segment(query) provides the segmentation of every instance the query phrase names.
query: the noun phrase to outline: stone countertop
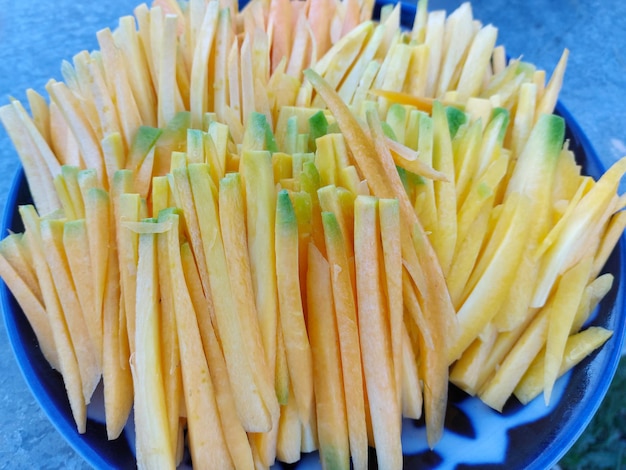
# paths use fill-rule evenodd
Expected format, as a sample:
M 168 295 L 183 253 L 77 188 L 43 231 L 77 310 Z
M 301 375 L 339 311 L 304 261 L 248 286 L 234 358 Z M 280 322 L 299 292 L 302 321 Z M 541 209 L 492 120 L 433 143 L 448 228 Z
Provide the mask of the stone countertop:
M 522 2 L 475 0 L 473 4 L 474 17 L 486 24 L 491 23 L 499 28 L 498 44 L 504 44 L 512 57 L 521 56 L 551 73 L 565 47 L 571 52 L 561 99 L 586 133 L 606 166 L 626 153 L 626 4 L 617 0 L 559 0 L 551 1 L 529 0 Z M 60 66 L 62 60 L 70 60 L 74 54 L 84 49 L 90 50 L 97 47 L 95 32 L 104 27 L 115 27 L 118 17 L 131 13 L 136 3 L 132 0 L 111 0 L 104 2 L 58 0 L 50 2 L 0 0 L 0 105 L 6 104 L 10 96 L 26 103 L 25 90 L 31 87 L 44 95 L 44 85 L 49 78 L 61 79 Z M 0 328 L 0 468 L 55 468 L 76 469 L 87 468 L 87 464 L 80 458 L 55 430 L 37 404 L 20 373 L 3 324 Z M 19 162 L 5 131 L 0 129 L 0 211 L 4 210 L 6 196 Z M 431 0 L 430 8 L 451 10 L 461 2 L 451 0 Z

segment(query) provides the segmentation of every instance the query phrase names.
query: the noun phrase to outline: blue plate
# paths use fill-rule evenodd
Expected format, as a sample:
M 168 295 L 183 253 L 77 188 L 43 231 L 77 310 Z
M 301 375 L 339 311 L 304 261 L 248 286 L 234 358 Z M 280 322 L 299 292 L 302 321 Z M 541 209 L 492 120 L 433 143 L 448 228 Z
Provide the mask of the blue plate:
M 424 422 L 405 420 L 403 430 L 403 447 L 405 454 L 405 468 L 434 469 L 469 469 L 473 468 L 508 469 L 546 469 L 554 465 L 576 441 L 595 413 L 608 389 L 618 364 L 626 327 L 626 310 L 624 306 L 625 279 L 624 270 L 626 264 L 623 238 L 604 268 L 615 276 L 614 286 L 599 306 L 589 325 L 601 326 L 614 331 L 612 338 L 599 350 L 586 359 L 557 382 L 550 407 L 545 407 L 542 395 L 524 407 L 514 399 L 509 400 L 502 413 L 495 412 L 451 385 L 444 437 L 434 451 L 426 449 Z M 10 342 L 22 373 L 34 396 L 53 424 L 68 442 L 93 468 L 136 468 L 132 442 L 133 428 L 116 440 L 108 441 L 101 419 L 101 402 L 96 398 L 90 407 L 86 433 L 82 435 L 76 431 L 61 375 L 52 370 L 43 356 L 28 321 L 4 283 L 0 282 L 0 302 Z M 573 118 L 562 105 L 558 104 L 556 110 L 567 122 L 567 138 L 585 174 L 598 178 L 605 170 L 586 137 Z M 18 212 L 18 205 L 33 203 L 21 168 L 15 175 L 2 220 L 2 233 L 24 231 Z M 301 463 L 288 468 L 314 468 L 319 466 L 317 454 L 305 456 Z M 410 27 L 415 13 L 415 6 L 403 5 L 402 23 Z M 370 461 L 375 467 L 375 454 L 372 450 Z M 383 2 L 377 2 L 377 13 Z

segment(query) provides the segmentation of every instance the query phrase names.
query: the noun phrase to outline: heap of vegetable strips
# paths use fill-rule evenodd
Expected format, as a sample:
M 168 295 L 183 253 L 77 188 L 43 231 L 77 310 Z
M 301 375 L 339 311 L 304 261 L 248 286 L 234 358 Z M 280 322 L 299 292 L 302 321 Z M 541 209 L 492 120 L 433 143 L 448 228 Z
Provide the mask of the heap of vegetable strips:
M 0 241 L 0 273 L 30 321 L 46 360 L 62 375 L 78 431 L 86 432 L 87 406 L 98 383 L 103 382 L 108 438 L 118 438 L 133 407 L 139 468 L 173 468 L 181 461 L 186 445 L 196 468 L 267 468 L 277 460 L 289 463 L 318 448 L 324 468 L 368 468 L 368 446 L 376 447 L 380 466 L 402 468 L 401 419 L 425 417 L 430 447 L 442 436 L 449 380 L 499 411 L 513 393 L 524 403 L 543 392 L 547 402 L 556 379 L 608 339 L 612 332 L 584 325 L 614 278 L 600 271 L 625 228 L 624 199 L 615 194 L 626 164 L 622 158 L 597 181 L 583 175 L 564 139 L 565 122 L 553 112 L 564 74 L 567 50 L 547 83 L 545 72 L 519 59 L 507 60 L 495 27 L 480 25 L 467 2 L 449 15 L 420 3 L 411 29 L 400 28 L 400 6 L 383 6 L 380 21 L 373 21 L 371 0 L 253 0 L 240 12 L 235 1 L 157 0 L 151 8 L 141 5 L 115 29 L 98 32 L 100 50 L 80 53 L 62 66 L 64 81 L 47 83 L 48 99 L 29 89 L 30 115 L 17 100 L 0 108 L 0 118 L 20 155 L 34 203 L 18 208 L 26 229 Z

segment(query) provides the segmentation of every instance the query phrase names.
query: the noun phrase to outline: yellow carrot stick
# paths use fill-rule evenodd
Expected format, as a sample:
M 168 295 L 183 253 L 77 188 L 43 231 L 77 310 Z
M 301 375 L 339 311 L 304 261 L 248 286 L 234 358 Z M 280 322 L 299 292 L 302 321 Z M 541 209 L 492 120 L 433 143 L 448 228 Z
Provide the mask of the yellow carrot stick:
M 53 282 L 61 305 L 80 372 L 82 386 L 85 403 L 89 403 L 95 389 L 100 379 L 102 371 L 96 353 L 95 347 L 91 340 L 85 317 L 84 318 L 72 279 L 63 245 L 64 221 L 44 219 L 40 223 L 40 232 L 45 259 L 53 276 Z
M 483 82 L 485 71 L 489 66 L 497 36 L 497 29 L 491 25 L 486 25 L 479 30 L 474 37 L 467 53 L 459 80 L 457 88 L 459 95 L 459 100 L 463 102 L 468 98 L 472 96 L 478 96 L 480 90 Z
M 516 274 L 525 240 L 523 235 L 527 229 L 531 215 L 529 211 L 530 205 L 528 199 L 523 197 L 511 198 L 505 209 L 510 215 L 510 219 L 502 217 L 498 233 L 502 233 L 501 237 L 492 237 L 489 244 L 492 248 L 491 256 L 486 256 L 479 263 L 466 287 L 470 292 L 463 301 L 458 311 L 457 316 L 459 323 L 459 334 L 449 352 L 448 359 L 450 363 L 459 358 L 464 350 L 470 345 L 484 327 L 497 313 L 497 307 L 507 296 Z M 479 271 L 483 273 L 479 276 L 475 274 Z M 471 280 L 476 275 L 476 280 Z
M 52 331 L 60 368 L 73 417 L 79 433 L 84 433 L 86 429 L 87 414 L 79 365 L 73 348 L 72 341 L 59 299 L 56 292 L 51 272 L 46 261 L 40 227 L 40 220 L 33 206 L 20 206 L 19 211 L 25 226 L 25 231 L 30 246 L 33 251 L 33 260 L 42 291 L 46 310 Z
M 180 92 L 176 80 L 176 75 L 175 71 L 177 54 L 176 47 L 177 43 L 176 38 L 176 26 L 177 18 L 172 15 L 166 14 L 163 19 L 163 26 L 160 47 L 158 91 L 158 123 L 159 127 L 164 127 L 173 118 L 177 111 L 182 111 L 184 107 L 181 101 Z
M 130 194 L 126 193 L 119 196 L 117 221 L 117 251 L 118 251 L 122 290 L 123 299 L 125 303 L 126 325 L 131 355 L 135 350 L 135 312 L 136 296 L 138 244 L 139 238 L 138 234 L 122 226 L 126 222 L 136 222 L 140 220 L 140 199 L 138 194 Z
M 293 389 L 289 386 L 289 392 L 287 404 L 281 407 L 280 419 L 278 424 L 277 455 L 278 460 L 289 464 L 297 462 L 301 456 L 301 429 L 297 399 Z
M 78 144 L 70 130 L 68 125 L 61 113 L 58 106 L 52 102 L 49 107 L 50 113 L 50 146 L 61 164 L 66 164 L 78 166 L 81 164 L 81 159 Z M 19 152 L 19 147 L 16 145 Z
M 166 232 L 168 254 L 167 258 L 171 282 L 173 307 L 175 314 L 175 322 L 179 340 L 180 361 L 187 414 L 187 422 L 189 433 L 189 448 L 194 461 L 213 468 L 234 468 L 225 440 L 220 420 L 215 388 L 210 374 L 192 301 L 186 283 L 182 265 L 178 232 L 178 216 L 174 214 L 163 217 L 165 220 L 172 220 L 173 228 Z M 216 423 L 211 433 L 205 432 L 207 423 Z
M 344 383 L 350 443 L 350 450 L 355 467 L 362 468 L 367 468 L 367 438 L 365 406 L 365 396 L 363 372 L 361 362 L 361 352 L 355 295 L 353 290 L 348 257 L 341 229 L 336 216 L 329 212 L 322 212 L 322 218 L 326 248 L 332 275 L 331 282 L 339 336 L 339 342 Z
M 10 267 L 25 284 L 39 302 L 43 305 L 43 300 L 32 257 L 32 250 L 29 246 L 26 238 L 24 234 L 12 233 L 0 241 L 0 253 L 3 257 Z
M 203 21 L 196 47 L 194 51 L 191 74 L 190 89 L 191 122 L 192 128 L 197 129 L 200 127 L 204 113 L 209 110 L 208 103 L 207 87 L 208 71 L 207 63 L 212 53 L 213 44 L 217 28 L 217 24 L 219 9 L 219 2 L 215 1 L 210 1 L 207 5 L 204 15 Z
M 501 363 L 500 366 L 487 382 L 485 382 L 478 393 L 481 400 L 493 409 L 501 411 L 506 402 L 528 368 L 545 343 L 548 326 L 547 306 L 536 315 Z
M 159 338 L 159 294 L 156 233 L 146 233 L 140 235 L 137 274 L 136 321 L 136 352 L 131 359 L 135 397 L 134 402 L 137 463 L 139 468 L 175 468 L 175 463 L 168 422 L 167 407 L 163 382 L 163 366 L 161 360 L 161 346 Z
M 472 10 L 469 3 L 464 3 L 446 17 L 443 42 L 443 55 L 436 90 L 436 96 L 443 96 L 448 90 L 455 89 L 458 79 L 456 71 L 466 58 L 466 52 L 469 47 L 475 32 L 472 15 Z
M 594 278 L 598 276 L 622 235 L 626 226 L 626 212 L 620 211 L 612 216 L 605 231 L 602 236 L 600 244 L 594 256 L 595 256 L 593 267 L 590 277 Z
M 176 206 L 182 209 L 184 217 L 185 227 L 185 231 L 194 255 L 197 265 L 205 296 L 209 306 L 209 312 L 212 322 L 216 324 L 214 308 L 210 289 L 207 262 L 206 257 L 204 253 L 198 219 L 196 214 L 191 186 L 186 168 L 179 168 L 172 171 L 171 182 L 172 190 Z
M 430 114 L 432 111 L 432 107 L 435 100 L 431 98 L 414 95 L 398 91 L 378 89 L 373 89 L 369 92 L 374 95 L 385 99 L 392 103 L 395 103 L 413 106 L 420 110 Z
M 130 366 L 128 362 L 124 363 L 120 360 L 120 350 L 128 350 L 128 339 L 120 334 L 125 325 L 120 323 L 120 310 L 125 309 L 120 297 L 119 278 L 119 270 L 113 249 L 107 269 L 107 276 L 103 301 L 103 345 L 102 354 L 105 414 L 108 439 L 115 439 L 120 436 L 126 424 L 130 412 L 133 407 L 134 395 L 134 384 Z
M 69 195 L 76 214 L 76 219 L 85 219 L 85 212 L 84 203 L 78 179 L 78 175 L 80 171 L 79 167 L 65 165 L 61 167 L 61 174 L 63 178 Z
M 380 467 L 389 469 L 402 468 L 402 451 L 400 439 L 401 431 L 401 410 L 393 366 L 393 354 L 389 329 L 385 316 L 388 309 L 383 305 L 383 292 L 381 292 L 381 271 L 380 260 L 381 256 L 380 225 L 378 218 L 378 201 L 371 197 L 358 197 L 355 202 L 355 261 L 357 278 L 358 324 L 362 355 L 364 378 L 366 386 L 375 444 Z
M 426 25 L 425 43 L 429 50 L 429 55 L 427 67 L 427 81 L 426 96 L 431 97 L 436 97 L 437 91 L 437 87 L 441 66 L 443 62 L 443 56 L 445 52 L 444 45 L 444 33 L 446 18 L 446 11 L 442 10 L 436 10 L 428 14 Z
M 423 401 L 422 388 L 418 374 L 417 355 L 412 346 L 408 331 L 405 324 L 402 325 L 402 345 L 400 367 L 401 365 L 401 394 L 402 416 L 413 419 L 419 419 L 422 414 Z
M 224 119 L 228 103 L 227 96 L 228 85 L 227 80 L 227 65 L 228 55 L 233 39 L 233 32 L 231 28 L 231 14 L 229 9 L 221 9 L 219 12 L 215 40 L 215 53 L 213 54 L 214 66 L 213 96 L 214 110 L 217 115 L 218 119 Z
M 97 35 L 100 48 L 102 63 L 90 57 L 87 63 L 91 81 L 91 98 L 94 102 L 100 123 L 101 131 L 100 138 L 105 137 L 113 132 L 120 133 L 122 130 L 120 124 L 119 119 L 127 119 L 121 111 L 118 118 L 117 106 L 118 106 L 116 94 L 123 90 L 114 88 L 110 90 L 107 86 L 107 80 L 117 85 L 119 79 L 109 72 L 109 76 L 105 77 L 104 70 L 116 70 L 112 67 L 118 66 L 117 59 L 117 51 L 113 43 L 113 35 L 109 28 L 99 31 Z M 120 96 L 120 108 L 124 107 L 123 97 Z M 130 141 L 124 140 L 124 146 L 129 145 Z M 132 136 L 124 135 L 125 138 L 132 138 Z M 139 118 L 139 116 L 136 116 L 136 125 Z
M 433 231 L 432 240 L 433 248 L 436 252 L 444 274 L 449 272 L 457 240 L 457 220 L 456 191 L 454 183 L 454 164 L 451 138 L 445 111 L 441 103 L 437 101 L 433 107 L 433 127 L 434 131 L 433 142 L 433 168 L 447 175 L 450 181 L 434 181 L 434 189 L 438 222 Z
M 489 323 L 483 330 L 478 338 L 465 350 L 463 354 L 453 365 L 450 372 L 450 382 L 454 384 L 472 396 L 476 394 L 480 385 L 479 381 L 479 377 L 488 366 L 491 354 L 496 354 L 493 350 L 496 341 L 498 337 L 498 333 L 497 329 L 493 323 Z M 504 334 L 510 334 L 509 331 Z
M 322 465 L 328 468 L 350 469 L 350 455 L 346 403 L 344 392 L 344 380 L 342 376 L 338 332 L 332 296 L 331 271 L 329 264 L 314 244 L 310 242 L 308 254 L 307 293 L 309 315 L 307 323 L 313 356 L 315 394 L 319 445 Z
M 400 231 L 401 226 L 398 202 L 394 199 L 379 199 L 379 221 L 381 233 L 382 249 L 382 260 L 381 273 L 385 273 L 383 278 L 386 285 L 384 290 L 387 303 L 388 316 L 387 320 L 392 352 L 392 362 L 398 399 L 401 404 L 402 387 L 403 340 L 402 336 L 403 320 L 402 275 L 403 271 L 402 262 Z
M 386 143 L 394 158 L 394 162 L 399 166 L 418 175 L 420 175 L 433 180 L 448 182 L 450 181 L 449 177 L 444 173 L 436 170 L 423 163 L 418 157 L 419 153 L 400 143 L 386 137 Z
M 358 56 L 339 87 L 338 92 L 339 96 L 347 103 L 352 103 L 353 98 L 362 76 L 370 63 L 374 58 L 379 47 L 384 37 L 385 27 L 377 24 L 374 28 L 366 43 L 364 48 Z M 375 90 L 370 90 L 375 93 Z
M 16 100 L 12 100 L 11 103 L 35 147 L 36 151 L 39 155 L 43 163 L 48 167 L 50 173 L 53 177 L 60 173 L 60 168 L 58 158 L 52 152 L 49 146 L 20 102 Z
M 81 155 L 86 167 L 96 169 L 100 182 L 106 190 L 108 187 L 101 149 L 93 130 L 81 109 L 76 97 L 71 92 L 63 82 L 54 82 L 48 84 L 47 89 L 52 101 L 57 105 L 73 134 L 79 146 Z
M 243 152 L 241 159 L 241 173 L 244 181 L 246 200 L 246 218 L 249 256 L 256 306 L 267 364 L 272 372 L 271 380 L 274 381 L 274 373 L 272 365 L 276 364 L 276 339 L 278 320 L 276 313 L 278 308 L 275 269 L 275 243 L 274 239 L 275 209 L 275 193 L 270 153 L 266 152 Z
M 65 217 L 69 220 L 73 220 L 77 218 L 75 210 L 64 179 L 62 175 L 58 175 L 54 179 L 54 185 L 57 195 L 57 196 L 61 203 L 62 211 Z
M 148 51 L 143 50 L 139 33 L 136 29 L 135 20 L 132 16 L 125 16 L 119 19 L 119 25 L 115 33 L 115 44 L 120 48 L 132 93 L 137 105 L 140 117 L 140 122 L 144 125 L 153 126 L 157 125 L 156 113 L 157 107 L 156 102 L 156 98 L 150 75 L 150 71 L 146 55 Z
M 565 49 L 545 89 L 541 95 L 535 114 L 535 122 L 539 119 L 542 114 L 551 114 L 554 110 L 559 93 L 561 89 L 569 54 L 569 50 Z
M 212 381 L 215 388 L 221 423 L 225 438 L 231 457 L 236 468 L 251 468 L 253 461 L 251 445 L 237 413 L 234 398 L 228 377 L 227 367 L 213 326 L 209 317 L 207 301 L 204 296 L 200 279 L 190 246 L 186 242 L 181 245 L 181 259 L 185 278 L 195 311 L 204 350 L 208 362 Z
M 93 271 L 89 249 L 88 234 L 85 219 L 80 219 L 75 221 L 68 221 L 64 223 L 63 244 L 72 280 L 76 289 L 76 293 L 83 315 L 88 333 L 95 352 L 95 358 L 98 368 L 102 368 L 101 361 L 102 340 L 101 331 L 101 311 L 95 308 L 94 301 L 94 287 L 91 275 Z
M 28 183 L 31 194 L 35 205 L 41 214 L 48 214 L 62 207 L 57 194 L 53 182 L 53 177 L 46 166 L 42 164 L 41 159 L 37 158 L 38 154 L 34 150 L 34 145 L 27 132 L 24 128 L 14 107 L 10 105 L 0 106 L 0 120 L 4 126 L 19 155 Z
M 313 385 L 311 352 L 304 319 L 304 314 L 300 290 L 298 261 L 299 257 L 298 248 L 298 227 L 292 203 L 286 190 L 281 190 L 277 196 L 275 237 L 277 285 L 279 304 L 279 314 L 284 341 L 291 385 L 298 405 L 297 410 L 301 421 L 305 422 L 310 413 L 313 399 Z
M 592 280 L 585 288 L 578 309 L 576 313 L 570 330 L 570 334 L 578 333 L 598 304 L 610 290 L 613 284 L 614 276 L 608 272 Z
M 317 73 L 321 74 L 333 89 L 337 89 L 356 58 L 360 50 L 363 43 L 373 30 L 373 22 L 369 21 L 362 23 L 336 43 L 333 46 L 314 67 Z M 313 101 L 312 105 L 316 108 L 320 107 L 322 103 L 321 98 L 316 96 Z
M 246 124 L 251 113 L 256 110 L 254 88 L 254 77 L 252 59 L 252 49 L 251 38 L 249 34 L 246 34 L 242 43 L 240 55 L 240 74 L 241 98 L 241 122 Z
M 180 424 L 180 418 L 182 406 L 186 406 L 184 399 L 181 369 L 181 362 L 175 305 L 174 300 L 175 295 L 174 284 L 171 273 L 169 242 L 169 230 L 158 234 L 156 238 L 157 252 L 157 264 L 161 315 L 159 324 L 161 348 L 161 359 L 164 391 L 167 409 L 167 413 L 171 444 L 175 453 L 178 442 L 178 436 Z M 179 230 L 178 222 L 174 223 L 174 218 L 161 213 L 158 223 L 168 222 L 172 226 L 170 230 Z
M 257 383 L 249 380 L 252 375 L 249 347 L 243 342 L 241 323 L 236 311 L 232 288 L 229 279 L 222 238 L 219 226 L 219 220 L 208 168 L 207 164 L 191 164 L 188 170 L 196 213 L 198 218 L 203 248 L 207 263 L 211 293 L 214 301 L 216 323 L 225 358 L 238 412 L 247 431 L 252 432 L 267 432 L 272 426 L 270 413 L 259 392 Z
M 301 9 L 297 16 L 297 21 L 295 27 L 292 49 L 286 71 L 287 74 L 300 80 L 302 71 L 307 65 L 307 61 L 309 52 L 309 44 L 310 38 L 308 29 L 309 25 L 306 16 L 306 9 Z
M 562 361 L 559 368 L 558 375 L 560 377 L 579 363 L 593 351 L 598 348 L 612 336 L 613 332 L 600 327 L 592 327 L 568 337 L 564 352 Z M 515 396 L 519 399 L 522 404 L 526 404 L 539 395 L 544 388 L 544 378 L 543 376 L 545 355 L 539 353 L 516 387 L 514 391 Z
M 374 143 L 365 133 L 348 108 L 326 82 L 317 74 L 310 69 L 304 72 L 306 77 L 320 94 L 333 114 L 358 165 L 373 193 L 379 197 L 398 198 L 403 225 L 403 256 L 410 259 L 411 274 L 422 293 L 426 308 L 432 316 L 429 317 L 429 330 L 424 335 L 432 335 L 436 348 L 447 348 L 448 341 L 444 332 L 448 327 L 448 337 L 454 337 L 456 328 L 455 315 L 447 290 L 441 267 L 403 187 L 392 159 L 384 145 L 381 126 L 375 115 L 367 114 L 370 128 L 374 134 Z M 427 397 L 425 407 L 431 411 L 427 414 L 430 425 L 429 442 L 432 446 L 441 436 L 446 401 L 440 392 L 436 395 Z M 432 357 L 432 367 L 424 378 L 430 385 L 432 390 L 447 390 L 448 363 L 439 354 Z
M 110 200 L 107 192 L 99 188 L 95 187 L 87 189 L 84 182 L 81 188 L 85 204 L 85 217 L 88 234 L 87 236 L 92 267 L 91 280 L 94 286 L 94 308 L 100 319 L 95 325 L 97 336 L 102 339 L 95 344 L 99 345 L 99 353 L 102 357 L 103 348 L 102 343 L 103 334 L 102 316 L 107 274 L 107 265 L 109 258 L 109 243 L 111 215 L 110 210 Z
M 31 286 L 24 279 L 7 258 L 3 250 L 0 254 L 0 275 L 17 301 L 34 331 L 43 354 L 53 369 L 60 370 L 60 364 L 57 350 L 55 345 L 52 327 L 48 318 L 48 314 L 42 303 L 43 301 L 32 291 Z
M 227 62 L 228 64 L 228 92 L 229 104 L 235 113 L 241 114 L 240 81 L 239 49 L 238 39 L 235 38 L 230 49 Z
M 28 101 L 30 111 L 31 110 L 33 122 L 41 135 L 49 145 L 51 141 L 50 128 L 50 111 L 47 102 L 43 96 L 31 88 L 26 90 L 26 94 Z
M 626 158 L 622 158 L 610 167 L 587 194 L 586 193 L 574 209 L 563 222 L 563 227 L 557 238 L 545 253 L 542 260 L 537 282 L 532 301 L 532 306 L 541 306 L 545 301 L 558 275 L 569 267 L 567 263 L 580 254 L 588 236 L 587 227 L 596 225 L 607 210 L 608 206 L 615 195 L 619 181 L 626 170 Z
M 245 203 L 241 178 L 239 173 L 230 173 L 220 181 L 219 192 L 220 224 L 231 285 L 236 294 L 237 308 L 240 318 L 244 340 L 250 349 L 250 359 L 253 364 L 254 379 L 257 383 L 263 398 L 273 418 L 278 416 L 279 410 L 274 389 L 273 374 L 272 370 L 274 365 L 267 365 L 263 344 L 254 294 L 249 255 L 245 221 Z
M 559 296 L 555 296 L 554 307 L 550 311 L 547 339 L 545 348 L 544 381 L 544 396 L 546 405 L 549 404 L 554 383 L 559 375 L 560 366 L 563 360 L 566 343 L 586 285 L 589 278 L 592 262 L 592 258 L 589 256 L 564 273 L 557 288 Z

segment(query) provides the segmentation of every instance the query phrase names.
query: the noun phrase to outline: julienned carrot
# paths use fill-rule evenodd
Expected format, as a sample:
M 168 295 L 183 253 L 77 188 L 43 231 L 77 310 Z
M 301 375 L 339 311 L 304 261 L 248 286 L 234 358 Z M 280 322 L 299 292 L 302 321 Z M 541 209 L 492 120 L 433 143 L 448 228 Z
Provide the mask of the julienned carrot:
M 201 282 L 191 248 L 187 242 L 183 242 L 180 248 L 184 275 L 186 283 L 195 311 L 203 347 L 209 366 L 212 381 L 215 388 L 216 396 L 222 428 L 231 457 L 236 468 L 249 468 L 254 465 L 251 447 L 241 421 L 238 416 L 228 376 L 227 367 L 212 324 L 207 312 L 208 308 L 207 300 L 204 295 Z
M 136 336 L 137 352 L 130 361 L 133 373 L 135 422 L 137 431 L 137 459 L 139 468 L 174 468 L 175 460 L 170 437 L 165 396 L 162 379 L 161 346 L 159 340 L 159 313 L 156 248 L 156 234 L 149 233 L 140 235 L 139 248 L 139 262 L 137 270 L 139 280 L 137 304 L 138 310 Z
M 403 251 L 410 250 L 414 253 L 403 253 L 406 262 L 418 263 L 408 270 L 414 277 L 420 272 L 425 274 L 414 279 L 424 302 L 429 331 L 423 333 L 432 337 L 436 351 L 446 351 L 449 343 L 446 337 L 455 337 L 455 314 L 438 260 L 407 196 L 385 142 L 378 116 L 373 113 L 368 113 L 368 121 L 372 134 L 371 138 L 360 125 L 348 107 L 331 87 L 315 71 L 308 69 L 303 73 L 324 100 L 326 104 L 335 117 L 360 171 L 364 175 L 373 194 L 385 198 L 397 198 L 404 223 L 402 229 L 412 240 L 411 244 L 403 243 Z M 430 367 L 424 377 L 429 390 L 434 391 L 433 395 L 425 395 L 425 400 L 429 445 L 434 446 L 441 436 L 443 429 L 447 393 L 448 365 L 442 354 L 438 352 L 431 355 Z
M 331 271 L 332 297 L 334 301 L 334 307 L 339 335 L 339 342 L 345 394 L 351 455 L 355 468 L 367 468 L 367 436 L 365 402 L 365 396 L 361 346 L 363 339 L 357 319 L 357 308 L 355 302 L 355 295 L 352 289 L 351 270 L 349 266 L 347 253 L 340 225 L 335 214 L 328 212 L 322 212 L 322 218 L 326 248 Z
M 208 265 L 209 283 L 214 303 L 217 329 L 227 365 L 238 412 L 248 432 L 266 432 L 272 428 L 270 412 L 259 392 L 257 383 L 248 379 L 254 376 L 251 369 L 250 350 L 243 340 L 241 322 L 237 314 L 225 256 L 222 238 L 219 228 L 219 219 L 207 164 L 190 164 L 187 169 L 191 185 L 196 213 L 198 218 L 204 253 L 206 258 L 212 260 Z
M 435 101 L 434 98 L 425 97 L 413 95 L 407 93 L 387 90 L 375 89 L 369 91 L 374 95 L 384 98 L 393 103 L 395 103 L 413 106 L 420 110 L 430 114 L 432 111 L 432 107 Z M 444 104 L 462 108 L 462 104 L 444 102 Z
M 180 354 L 180 360 L 189 436 L 189 445 L 192 457 L 196 461 L 215 468 L 234 468 L 223 433 L 223 427 L 220 423 L 219 403 L 216 398 L 216 389 L 211 377 L 192 300 L 185 279 L 181 256 L 177 215 L 172 214 L 165 217 L 173 222 L 172 228 L 166 233 L 167 245 L 167 260 L 170 273 L 173 306 L 175 314 L 175 327 L 179 337 L 184 339 L 178 343 Z M 207 419 L 216 424 L 211 433 L 207 433 L 203 426 Z
M 339 339 L 332 298 L 331 269 L 328 262 L 314 244 L 310 243 L 308 249 L 308 268 L 307 279 L 308 325 L 313 357 L 315 394 L 319 443 L 322 465 L 327 468 L 350 469 L 350 456 L 346 405 L 341 367 L 341 361 L 339 347 Z
M 286 190 L 281 190 L 277 197 L 275 231 L 277 287 L 278 291 L 280 324 L 282 329 L 291 386 L 293 395 L 297 403 L 297 411 L 301 421 L 306 422 L 310 413 L 313 401 L 313 381 L 312 360 L 309 340 L 307 335 L 299 281 L 298 254 L 298 226 L 293 206 Z
M 388 307 L 384 305 L 384 296 L 382 278 L 383 268 L 380 261 L 383 257 L 380 236 L 380 223 L 378 219 L 378 200 L 370 196 L 359 196 L 355 202 L 355 256 L 357 292 L 359 319 L 358 325 L 362 351 L 363 368 L 375 444 L 380 468 L 389 469 L 402 469 L 401 424 L 401 407 L 397 390 L 398 384 L 395 379 L 391 334 L 387 323 Z

